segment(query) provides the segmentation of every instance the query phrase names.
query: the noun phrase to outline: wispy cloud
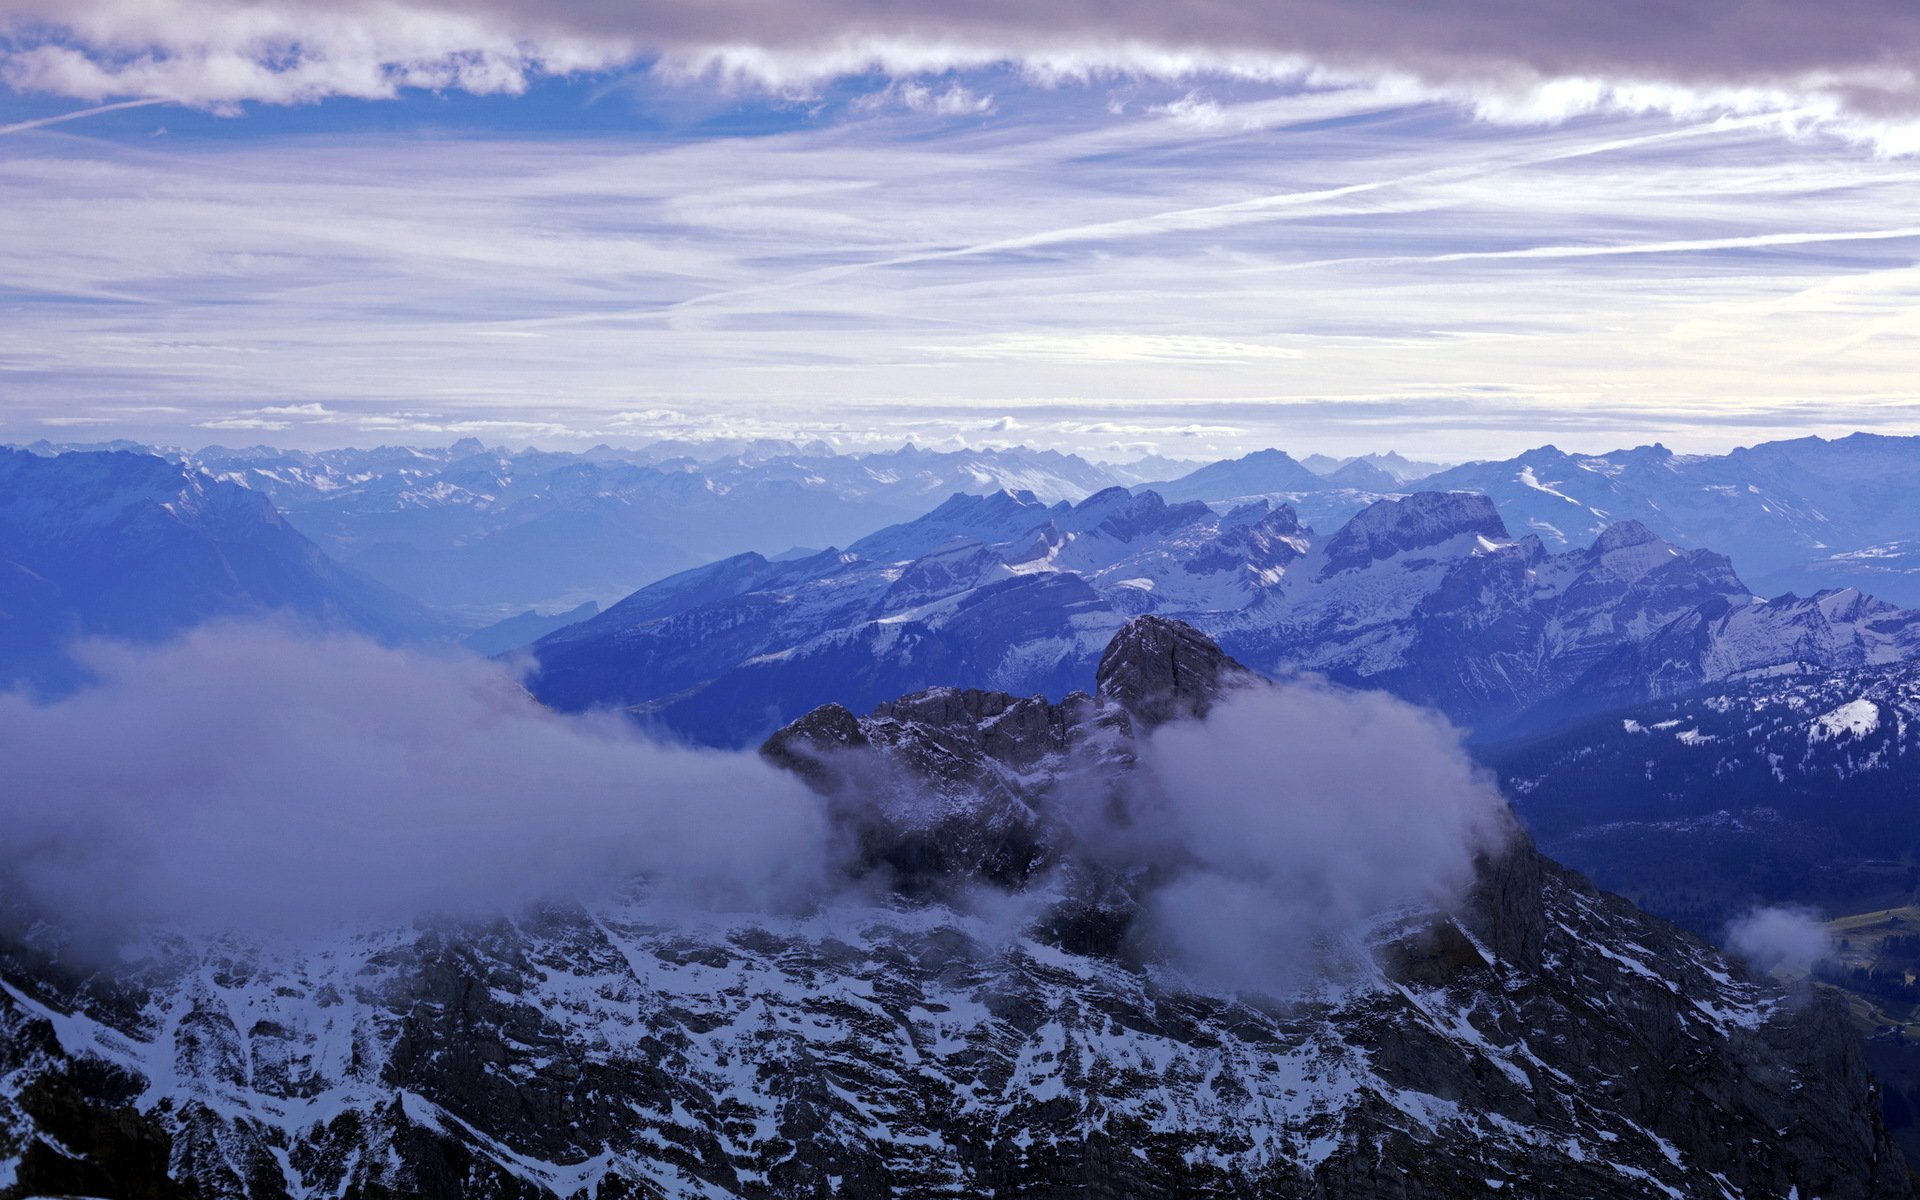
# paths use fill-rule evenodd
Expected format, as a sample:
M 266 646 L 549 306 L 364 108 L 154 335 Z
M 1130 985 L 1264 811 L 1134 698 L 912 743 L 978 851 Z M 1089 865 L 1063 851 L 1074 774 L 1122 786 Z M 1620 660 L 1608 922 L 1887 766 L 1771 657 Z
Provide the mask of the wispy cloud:
M 94 106 L 51 116 L 0 125 L 0 135 L 13 134 L 47 127 L 88 117 L 126 110 L 171 103 L 166 99 L 146 98 Z
M 9 420 L 119 413 L 113 433 L 185 441 L 195 428 L 275 431 L 291 441 L 479 437 L 571 442 L 697 432 L 812 433 L 853 441 L 982 436 L 981 420 L 1011 415 L 1037 438 L 1094 452 L 1157 438 L 1182 453 L 1231 452 L 1267 442 L 1363 451 L 1406 429 L 1456 458 L 1532 441 L 1661 437 L 1680 445 L 1858 425 L 1919 427 L 1909 399 L 1917 329 L 1900 272 L 1914 269 L 1920 169 L 1831 140 L 1790 138 L 1772 117 L 1587 116 L 1559 124 L 1497 126 L 1381 88 L 1208 91 L 1230 122 L 1205 132 L 1152 111 L 1187 98 L 1191 87 L 1128 80 L 1114 114 L 1105 92 L 1047 91 L 1005 72 L 944 78 L 932 90 L 993 99 L 985 120 L 841 109 L 751 137 L 175 137 L 162 143 L 26 137 L 0 164 L 0 267 L 11 314 L 0 335 Z

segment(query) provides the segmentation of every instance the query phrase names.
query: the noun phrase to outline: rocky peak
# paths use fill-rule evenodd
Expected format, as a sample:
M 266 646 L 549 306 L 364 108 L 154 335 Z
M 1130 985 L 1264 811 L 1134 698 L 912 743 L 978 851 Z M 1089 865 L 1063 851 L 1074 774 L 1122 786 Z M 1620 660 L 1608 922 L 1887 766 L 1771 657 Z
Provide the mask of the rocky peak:
M 1203 716 L 1224 691 L 1256 680 L 1254 673 L 1228 655 L 1212 639 L 1184 622 L 1149 615 L 1131 619 L 1111 640 L 1098 665 L 1096 676 L 1098 698 L 1121 705 L 1148 727 L 1182 716 Z
M 1596 554 L 1604 554 L 1617 550 L 1662 542 L 1660 538 L 1637 520 L 1624 520 L 1607 526 L 1593 543 L 1592 551 Z
M 1324 576 L 1364 567 L 1371 562 L 1409 551 L 1435 546 L 1467 534 L 1504 541 L 1509 535 L 1490 498 L 1478 493 L 1421 492 L 1397 499 L 1382 499 L 1360 512 L 1327 542 Z

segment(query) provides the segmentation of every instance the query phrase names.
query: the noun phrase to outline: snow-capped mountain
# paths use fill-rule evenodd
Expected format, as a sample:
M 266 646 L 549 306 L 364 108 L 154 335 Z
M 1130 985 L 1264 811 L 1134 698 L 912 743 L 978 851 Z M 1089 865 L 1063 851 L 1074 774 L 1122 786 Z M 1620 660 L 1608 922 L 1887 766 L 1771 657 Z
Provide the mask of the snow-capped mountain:
M 1488 749 L 1521 813 L 1553 852 L 1661 914 L 1715 933 L 1733 916 L 1756 903 L 1809 902 L 1843 914 L 1906 903 L 1920 880 L 1909 864 L 1920 854 L 1920 813 L 1913 801 L 1920 788 L 1920 663 L 1908 663 L 1830 671 L 1778 671 L 1609 714 L 1532 741 Z
M 1579 545 L 1613 522 L 1634 519 L 1681 545 L 1719 549 L 1762 592 L 1796 591 L 1802 593 L 1855 585 L 1903 604 L 1920 605 L 1920 439 L 1858 433 L 1833 440 L 1812 437 L 1764 444 L 1714 456 L 1679 455 L 1657 444 L 1599 455 L 1571 455 L 1549 445 L 1504 461 L 1467 464 L 1422 480 L 1423 488 L 1476 490 L 1492 497 L 1510 529 L 1538 534 L 1550 546 Z
M 154 456 L 127 452 L 63 454 L 51 457 L 0 448 L 0 685 L 26 681 L 56 687 L 71 679 L 68 645 L 78 637 L 154 640 L 217 617 L 281 614 L 322 627 L 357 631 L 393 641 L 444 636 L 448 627 L 413 601 L 339 566 L 285 521 L 266 496 Z
M 829 707 L 785 730 L 766 751 L 832 791 L 840 755 L 863 754 L 919 795 L 940 796 L 946 859 L 929 860 L 884 808 L 860 830 L 870 861 L 918 865 L 885 893 L 800 914 L 661 919 L 644 898 L 542 908 L 494 923 L 366 930 L 305 951 L 208 937 L 163 939 L 108 972 L 71 970 L 47 929 L 8 928 L 0 968 L 0 1194 L 27 1195 L 550 1197 L 1096 1194 L 1132 1198 L 1205 1195 L 1457 1200 L 1494 1194 L 1900 1199 L 1914 1194 L 1838 1001 L 1791 996 L 1542 858 L 1519 836 L 1483 856 L 1462 902 L 1373 915 L 1343 947 L 1351 969 L 1299 984 L 1284 999 L 1210 991 L 1116 948 L 1136 906 L 1126 889 L 1091 889 L 1052 786 L 1089 759 L 1117 787 L 1157 719 L 1201 712 L 1246 673 L 1194 632 L 1148 618 L 1126 628 L 1104 657 L 1095 695 L 1048 701 L 943 689 L 901 698 L 867 719 Z M 1035 901 L 1030 920 L 987 917 L 907 886 L 931 878 Z
M 1155 493 L 1109 489 L 1075 505 L 1008 493 L 956 497 L 926 516 L 810 558 L 777 563 L 749 554 L 670 578 L 536 644 L 536 693 L 562 709 L 623 706 L 695 739 L 741 743 L 835 695 L 861 706 L 941 679 L 1023 693 L 1086 687 L 1103 644 L 1131 614 L 1172 615 L 1210 631 L 1240 657 L 1271 674 L 1306 669 L 1425 702 L 1487 732 L 1524 718 L 1539 722 L 1784 663 L 1847 666 L 1864 652 L 1882 661 L 1920 653 L 1904 614 L 1846 593 L 1769 602 L 1754 599 L 1720 554 L 1675 548 L 1632 522 L 1610 527 L 1588 548 L 1552 555 L 1536 537 L 1513 539 L 1486 496 L 1426 493 L 1376 502 L 1328 537 L 1301 526 L 1291 508 L 1258 501 L 1223 513 L 1198 502 L 1168 505 Z
M 881 526 L 920 515 L 954 491 L 1028 490 L 1048 500 L 1078 499 L 1117 482 L 1107 470 L 1073 456 L 1034 450 L 935 452 L 908 447 L 883 454 L 837 454 L 824 445 L 759 440 L 718 444 L 670 443 L 633 451 L 602 447 L 582 453 L 505 450 L 469 439 L 443 449 L 390 448 L 319 452 L 211 448 L 185 456 L 193 464 L 267 495 L 303 530 L 351 566 L 432 605 L 492 619 L 533 606 L 548 609 L 616 598 L 654 579 L 739 551 L 844 543 Z

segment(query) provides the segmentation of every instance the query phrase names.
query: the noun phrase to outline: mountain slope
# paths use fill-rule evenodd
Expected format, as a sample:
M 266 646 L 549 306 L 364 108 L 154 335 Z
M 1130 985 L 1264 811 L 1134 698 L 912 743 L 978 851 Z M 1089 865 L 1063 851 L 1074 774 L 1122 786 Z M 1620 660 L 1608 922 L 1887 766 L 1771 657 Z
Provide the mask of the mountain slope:
M 72 678 L 66 647 L 77 636 L 150 641 L 218 617 L 282 614 L 326 628 L 354 630 L 392 641 L 443 636 L 448 627 L 408 598 L 344 569 L 291 527 L 264 496 L 149 455 L 129 453 L 71 453 L 49 458 L 0 448 L 0 682 L 24 680 L 55 686 Z
M 1711 933 L 1754 904 L 1793 902 L 1849 913 L 1906 902 L 1920 879 L 1910 864 L 1920 856 L 1920 815 L 1912 801 L 1920 789 L 1920 664 L 1908 662 L 1886 667 L 1776 674 L 1627 709 L 1527 742 L 1490 748 L 1488 753 L 1525 819 L 1552 851 L 1654 910 Z
M 47 937 L 8 939 L 0 971 L 0 1195 L 80 1194 L 500 1197 L 935 1195 L 1271 1196 L 1464 1200 L 1494 1191 L 1626 1200 L 1651 1194 L 1894 1200 L 1914 1195 L 1838 1006 L 1750 979 L 1711 949 L 1545 861 L 1521 838 L 1486 856 L 1460 907 L 1375 914 L 1344 948 L 1353 968 L 1279 998 L 1212 993 L 1112 946 L 1131 916 L 1127 894 L 1089 889 L 1054 789 L 1078 763 L 1118 787 L 1157 719 L 1203 712 L 1247 674 L 1192 632 L 1150 618 L 1128 626 L 1103 658 L 1097 694 L 1049 702 L 945 689 L 902 698 L 863 720 L 838 707 L 812 713 L 767 748 L 839 797 L 834 770 L 853 753 L 889 767 L 908 808 L 878 807 L 859 831 L 880 899 L 834 902 L 806 915 L 669 918 L 640 899 L 542 909 L 496 923 L 367 931 L 308 952 L 174 938 L 109 974 L 77 975 L 49 958 Z M 1027 897 L 1035 918 L 989 919 L 932 899 L 941 883 Z M 940 837 L 916 839 L 926 812 L 940 816 Z

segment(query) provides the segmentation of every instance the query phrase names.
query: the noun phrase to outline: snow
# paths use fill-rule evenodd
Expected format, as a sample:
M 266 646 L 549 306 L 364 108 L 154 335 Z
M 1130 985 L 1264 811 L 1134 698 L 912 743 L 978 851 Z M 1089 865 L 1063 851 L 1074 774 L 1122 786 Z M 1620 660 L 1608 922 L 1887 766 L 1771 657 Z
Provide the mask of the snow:
M 1846 737 L 1861 737 L 1873 732 L 1880 726 L 1880 707 L 1872 701 L 1863 698 L 1854 700 L 1826 712 L 1813 721 L 1809 733 L 1809 741 L 1815 743 Z

